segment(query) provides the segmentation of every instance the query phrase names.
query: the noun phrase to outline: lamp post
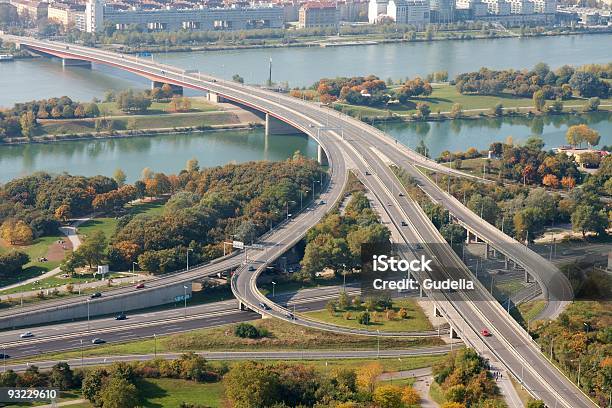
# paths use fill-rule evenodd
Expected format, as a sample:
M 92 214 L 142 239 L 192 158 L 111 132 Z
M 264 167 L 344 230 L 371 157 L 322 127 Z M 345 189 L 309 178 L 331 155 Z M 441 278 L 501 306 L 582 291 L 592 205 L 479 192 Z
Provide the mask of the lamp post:
M 188 317 L 187 316 L 187 291 L 188 287 L 184 285 L 184 318 Z
M 155 333 L 153 334 L 154 340 L 154 357 L 157 358 L 157 354 L 156 341 L 156 335 Z
M 189 271 L 189 252 L 191 252 L 194 250 L 190 248 L 188 248 L 186 252 L 186 271 Z
M 275 295 L 275 290 L 276 282 L 272 281 L 271 284 L 272 282 L 272 296 L 274 299 Z
M 381 330 L 377 329 L 377 358 L 380 358 L 380 331 Z
M 90 331 L 90 299 L 87 299 L 87 330 Z
M 84 356 L 83 353 L 83 341 L 84 340 L 80 339 L 81 356 L 81 366 L 82 368 L 84 364 L 83 363 Z

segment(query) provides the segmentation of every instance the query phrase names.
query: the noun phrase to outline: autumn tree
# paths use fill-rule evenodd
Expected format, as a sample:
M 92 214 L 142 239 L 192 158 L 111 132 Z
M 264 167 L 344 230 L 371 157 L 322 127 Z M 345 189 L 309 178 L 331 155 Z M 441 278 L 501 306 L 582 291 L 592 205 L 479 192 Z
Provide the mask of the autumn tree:
M 558 188 L 559 184 L 559 180 L 558 180 L 557 176 L 556 176 L 552 174 L 547 174 L 543 177 L 542 182 L 542 184 L 548 187 L 553 188 Z
M 0 228 L 0 234 L 5 241 L 12 245 L 28 245 L 32 242 L 33 236 L 33 232 L 30 226 L 21 220 L 8 219 L 4 222 Z
M 95 265 L 101 264 L 105 256 L 107 243 L 104 232 L 97 230 L 87 237 L 80 247 L 73 253 L 74 257 L 82 259 L 88 265 L 90 269 Z
M 276 402 L 279 381 L 277 375 L 271 371 L 268 367 L 256 362 L 245 362 L 234 365 L 224 377 L 225 388 L 227 397 L 235 408 L 257 408 L 271 405 Z
M 372 398 L 378 408 L 401 408 L 403 404 L 402 397 L 402 390 L 399 386 L 393 385 L 382 385 L 377 387 L 374 391 Z
M 122 169 L 118 168 L 114 171 L 113 176 L 113 178 L 116 182 L 119 187 L 123 186 L 127 178 L 125 173 Z
M 138 406 L 138 390 L 134 384 L 123 378 L 112 376 L 111 375 L 100 391 L 99 396 L 99 400 L 104 408 L 132 408 Z
M 578 125 L 574 125 L 569 127 L 566 133 L 566 139 L 568 143 L 574 146 L 580 146 L 584 142 L 585 142 L 592 146 L 599 144 L 600 138 L 599 133 L 595 130 L 590 128 L 585 124 L 580 124 Z
M 418 392 L 414 387 L 410 386 L 406 386 L 402 391 L 402 402 L 406 405 L 415 405 L 419 403 L 421 399 L 419 394 Z
M 576 180 L 573 177 L 569 176 L 564 176 L 561 180 L 561 185 L 569 191 L 570 190 L 574 188 L 576 184 Z
M 57 220 L 64 222 L 68 221 L 71 217 L 71 211 L 70 206 L 66 204 L 62 204 L 55 209 L 54 215 Z
M 541 90 L 537 90 L 539 91 L 534 92 L 533 97 L 532 97 L 535 109 L 539 112 L 543 111 L 544 108 L 546 103 L 546 99 L 544 94 Z
M 37 124 L 36 117 L 32 111 L 29 111 L 22 114 L 20 118 L 21 132 L 24 137 L 30 138 L 32 135 L 32 133 L 35 128 Z
M 383 367 L 380 362 L 371 362 L 363 365 L 357 370 L 356 375 L 356 381 L 357 385 L 361 390 L 369 393 L 373 392 L 377 383 L 379 377 L 383 372 Z

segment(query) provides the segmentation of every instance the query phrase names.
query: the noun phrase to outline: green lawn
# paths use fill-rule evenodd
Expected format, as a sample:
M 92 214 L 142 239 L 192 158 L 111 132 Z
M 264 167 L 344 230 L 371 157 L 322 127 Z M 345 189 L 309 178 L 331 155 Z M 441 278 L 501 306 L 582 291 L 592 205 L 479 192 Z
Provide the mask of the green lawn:
M 113 236 L 116 228 L 118 224 L 118 220 L 113 217 L 102 217 L 89 220 L 85 222 L 78 227 L 78 234 L 83 241 L 86 237 L 91 235 L 96 231 L 102 231 L 107 239 Z
M 353 328 L 366 329 L 372 331 L 421 331 L 432 330 L 433 327 L 420 307 L 413 299 L 402 299 L 393 301 L 393 309 L 396 313 L 402 307 L 406 309 L 408 313 L 408 317 L 404 319 L 387 320 L 385 316 L 385 312 L 377 312 L 378 316 L 378 320 L 372 312 L 372 320 L 370 324 L 366 326 L 361 324 L 357 321 L 357 315 L 365 310 L 363 307 L 356 308 L 351 306 L 347 311 L 351 314 L 351 318 L 347 320 L 344 315 L 345 311 L 337 311 L 332 315 L 326 310 L 322 310 L 302 313 L 308 318 L 340 326 Z
M 30 262 L 25 265 L 23 273 L 16 277 L 3 279 L 2 286 L 14 283 L 40 275 L 49 271 L 55 268 L 59 265 L 59 261 L 38 262 L 38 258 L 45 257 L 47 256 L 50 245 L 54 244 L 59 239 L 65 239 L 64 235 L 56 235 L 37 238 L 31 245 L 10 247 L 0 246 L 0 254 L 15 250 L 27 253 L 30 257 Z
M 164 114 L 138 115 L 114 117 L 109 117 L 113 122 L 113 130 L 138 130 L 164 128 L 173 128 L 235 124 L 239 123 L 238 119 L 233 113 L 221 111 L 213 111 L 209 112 L 200 112 L 180 114 Z M 50 121 L 43 122 L 36 132 L 36 136 L 78 133 L 91 133 L 95 132 L 95 120 L 91 119 L 76 119 L 72 120 Z
M 300 327 L 286 322 L 274 319 L 265 319 L 252 322 L 255 326 L 266 329 L 269 333 L 268 337 L 257 339 L 243 339 L 233 335 L 234 324 L 157 337 L 157 352 L 218 351 L 235 351 L 248 350 L 255 351 L 288 350 L 358 349 L 363 350 L 368 349 L 373 350 L 377 348 L 377 340 L 375 336 L 370 337 L 339 334 Z M 146 338 L 141 340 L 122 343 L 102 345 L 85 349 L 84 356 L 99 356 L 141 354 L 148 354 L 153 353 L 155 347 L 153 338 Z M 414 347 L 421 347 L 444 344 L 438 337 L 429 338 L 390 338 L 380 337 L 380 345 L 381 349 L 402 349 Z M 80 350 L 39 356 L 35 356 L 35 360 L 46 359 L 64 359 L 81 357 Z
M 344 108 L 346 113 L 350 113 L 355 116 L 387 116 L 389 111 L 400 115 L 416 113 L 416 103 L 421 102 L 429 104 L 433 115 L 437 112 L 449 112 L 453 104 L 458 103 L 462 105 L 463 110 L 480 109 L 484 109 L 488 110 L 499 103 L 505 108 L 528 107 L 533 107 L 533 102 L 531 98 L 518 97 L 508 94 L 497 96 L 475 95 L 463 95 L 458 92 L 454 86 L 448 85 L 439 85 L 434 87 L 432 94 L 426 97 L 412 97 L 410 101 L 403 105 L 389 105 L 388 107 L 376 108 L 343 104 L 337 104 Z M 564 100 L 564 106 L 576 105 L 582 106 L 587 102 L 581 99 Z M 603 99 L 600 103 L 604 105 L 612 103 L 612 99 Z M 480 112 L 474 112 L 470 114 L 477 114 Z M 547 101 L 548 105 L 552 101 Z
M 213 407 L 221 407 L 224 396 L 224 388 L 222 382 L 212 383 L 199 383 L 185 380 L 161 378 L 159 379 L 144 379 L 138 383 L 138 389 L 142 397 L 141 403 L 144 408 L 170 407 L 179 407 L 182 402 Z
M 216 105 L 207 102 L 200 98 L 189 98 L 191 102 L 191 108 L 189 112 L 202 112 L 219 111 L 219 109 Z M 153 102 L 145 114 L 151 115 L 164 114 L 173 114 L 170 110 L 171 106 L 169 102 Z M 126 115 L 117 106 L 115 102 L 102 102 L 98 104 L 98 106 L 101 112 L 110 115 Z

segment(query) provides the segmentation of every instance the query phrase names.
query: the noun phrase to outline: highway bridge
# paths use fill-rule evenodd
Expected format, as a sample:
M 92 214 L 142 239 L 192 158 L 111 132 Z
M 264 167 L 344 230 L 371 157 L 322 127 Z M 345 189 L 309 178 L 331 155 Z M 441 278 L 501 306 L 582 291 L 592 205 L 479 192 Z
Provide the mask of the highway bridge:
M 138 58 L 81 46 L 19 37 L 4 36 L 4 41 L 11 41 L 33 50 L 68 60 L 85 61 L 113 66 L 148 78 L 156 82 L 205 91 L 214 97 L 236 102 L 265 113 L 268 122 L 281 121 L 317 140 L 330 166 L 330 180 L 322 196 L 326 204 L 314 207 L 290 220 L 262 239 L 263 251 L 252 251 L 251 262 L 258 267 L 254 273 L 236 255 L 199 269 L 160 279 L 155 283 L 161 287 L 178 282 L 186 282 L 215 268 L 240 266 L 232 281 L 232 288 L 240 303 L 263 315 L 270 315 L 298 324 L 313 326 L 313 322 L 290 316 L 284 308 L 269 301 L 257 289 L 256 278 L 267 265 L 300 240 L 308 230 L 341 198 L 348 168 L 352 168 L 385 208 L 402 237 L 399 247 L 406 257 L 423 252 L 436 259 L 439 266 L 432 278 L 443 279 L 452 271 L 454 278 L 470 275 L 466 267 L 445 242 L 419 206 L 404 194 L 400 195 L 403 187 L 390 168 L 391 163 L 408 171 L 431 198 L 446 207 L 457 221 L 472 233 L 521 266 L 539 283 L 548 302 L 548 313 L 554 317 L 571 299 L 571 288 L 566 278 L 550 263 L 490 225 L 442 190 L 423 173 L 422 168 L 461 177 L 465 174 L 436 163 L 412 151 L 371 126 L 320 105 L 306 102 L 267 90 L 227 81 Z M 550 407 L 592 407 L 594 403 L 542 355 L 537 345 L 530 337 L 482 286 L 475 292 L 429 293 L 432 303 L 450 322 L 452 329 L 469 345 L 483 354 L 501 362 L 534 397 L 541 399 Z M 48 313 L 45 305 L 24 309 L 22 313 Z M 480 331 L 487 327 L 492 333 L 492 337 L 481 337 Z M 83 299 L 65 300 L 62 307 L 84 301 Z M 258 303 L 266 301 L 271 310 L 262 310 Z M 323 329 L 338 331 L 338 327 L 319 327 Z M 131 296 L 115 293 L 110 296 Z

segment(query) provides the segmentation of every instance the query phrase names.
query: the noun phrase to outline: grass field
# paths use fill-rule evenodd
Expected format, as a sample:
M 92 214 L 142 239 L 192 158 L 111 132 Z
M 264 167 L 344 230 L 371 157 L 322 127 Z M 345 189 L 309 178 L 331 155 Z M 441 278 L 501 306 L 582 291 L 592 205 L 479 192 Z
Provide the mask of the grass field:
M 361 324 L 357 320 L 357 315 L 365 310 L 363 307 L 357 308 L 349 308 L 348 312 L 351 313 L 351 318 L 347 320 L 344 316 L 344 311 L 340 312 L 336 312 L 332 315 L 326 310 L 322 310 L 304 313 L 302 314 L 308 318 L 345 327 L 364 329 L 374 331 L 378 330 L 383 331 L 421 331 L 432 330 L 433 328 L 418 304 L 413 299 L 402 299 L 393 301 L 393 309 L 396 313 L 401 308 L 405 308 L 408 313 L 408 317 L 404 319 L 388 320 L 384 317 L 385 312 L 378 312 L 381 316 L 377 321 L 374 315 L 370 324 L 366 326 Z
M 304 350 L 345 349 L 373 350 L 377 348 L 377 336 L 368 337 L 362 336 L 353 336 L 309 329 L 274 319 L 266 319 L 252 322 L 255 326 L 268 330 L 270 336 L 259 339 L 242 339 L 233 334 L 234 325 L 225 325 L 213 328 L 201 329 L 185 333 L 157 337 L 157 352 L 218 351 L 232 351 L 248 350 L 252 351 L 289 350 L 295 351 Z M 141 340 L 123 343 L 104 345 L 85 349 L 84 356 L 99 356 L 141 354 L 153 353 L 155 347 L 153 338 L 147 338 Z M 380 345 L 381 349 L 402 349 L 414 347 L 422 347 L 443 344 L 442 340 L 437 338 L 388 338 L 380 337 Z M 80 357 L 80 351 L 65 352 L 43 355 L 46 359 L 63 359 Z M 36 356 L 36 360 L 40 360 L 43 356 Z
M 55 261 L 39 262 L 38 259 L 47 256 L 50 246 L 54 244 L 58 239 L 65 239 L 65 236 L 56 235 L 37 238 L 31 245 L 10 247 L 8 246 L 0 245 L 0 254 L 15 250 L 27 253 L 30 257 L 30 262 L 25 265 L 23 273 L 16 277 L 3 279 L 2 286 L 8 285 L 20 281 L 38 276 L 55 268 L 59 265 L 59 261 Z
M 142 398 L 141 403 L 143 408 L 172 407 L 179 407 L 182 402 L 213 407 L 221 407 L 224 396 L 224 388 L 222 382 L 212 383 L 199 383 L 185 380 L 161 378 L 163 379 L 146 379 L 139 382 L 137 386 Z
M 434 87 L 432 94 L 426 97 L 413 97 L 410 101 L 403 105 L 389 105 L 388 107 L 378 108 L 341 104 L 337 104 L 344 107 L 346 112 L 356 116 L 387 116 L 389 111 L 401 115 L 416 113 L 416 103 L 421 102 L 429 104 L 433 115 L 437 112 L 449 112 L 455 103 L 461 104 L 464 111 L 479 109 L 485 109 L 485 113 L 500 102 L 505 108 L 530 107 L 524 111 L 532 110 L 533 102 L 531 98 L 518 97 L 511 95 L 494 96 L 478 95 L 463 95 L 458 92 L 454 86 L 446 85 L 438 85 Z M 571 99 L 563 102 L 565 106 L 577 105 L 582 107 L 587 101 L 580 99 Z M 601 104 L 603 105 L 612 104 L 612 99 L 602 99 Z M 465 112 L 465 114 L 472 114 L 476 115 L 483 111 Z M 547 101 L 548 105 L 552 101 Z

